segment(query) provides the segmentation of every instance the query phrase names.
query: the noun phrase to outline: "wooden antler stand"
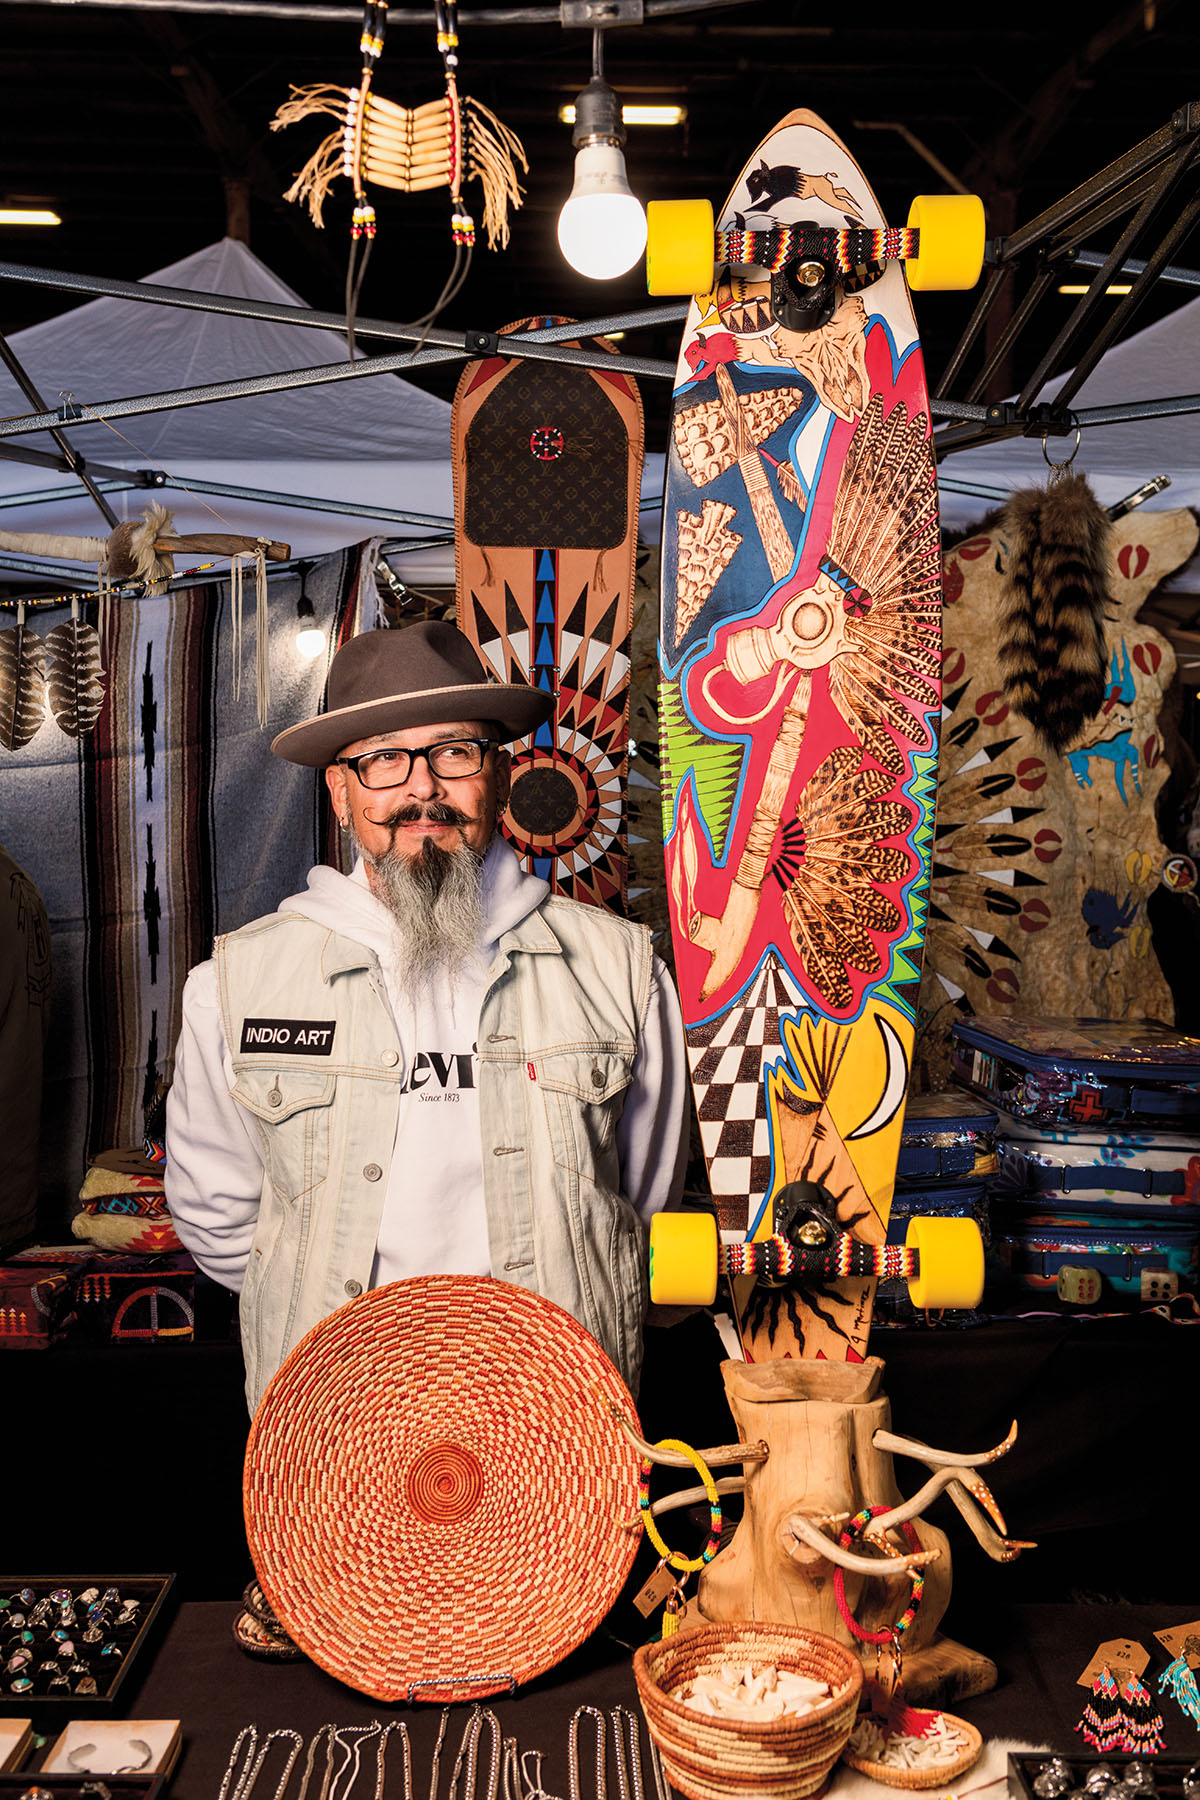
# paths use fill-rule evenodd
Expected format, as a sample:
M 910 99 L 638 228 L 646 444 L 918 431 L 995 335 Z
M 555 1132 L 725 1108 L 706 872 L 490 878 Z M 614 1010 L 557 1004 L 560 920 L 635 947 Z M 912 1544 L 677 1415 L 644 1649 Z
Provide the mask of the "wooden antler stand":
M 889 1403 L 882 1391 L 883 1361 L 871 1357 L 859 1365 L 787 1359 L 754 1364 L 731 1361 L 721 1365 L 726 1391 L 743 1442 L 765 1441 L 770 1452 L 764 1461 L 746 1464 L 743 1517 L 732 1540 L 700 1576 L 698 1600 L 688 1612 L 708 1620 L 758 1619 L 800 1624 L 852 1645 L 856 1642 L 841 1619 L 835 1599 L 833 1562 L 795 1535 L 790 1521 L 801 1515 L 816 1525 L 867 1507 L 901 1505 L 890 1454 L 875 1447 L 875 1433 L 891 1431 Z M 903 1644 L 902 1678 L 906 1695 L 914 1704 L 943 1704 L 991 1689 L 998 1679 L 994 1662 L 937 1633 L 951 1590 L 950 1553 L 945 1535 L 918 1517 L 912 1521 L 923 1549 L 937 1548 L 941 1554 L 926 1567 L 923 1601 Z M 894 1576 L 844 1573 L 847 1606 L 860 1625 L 873 1631 L 888 1627 L 903 1612 L 910 1590 L 909 1577 L 898 1568 Z M 876 1674 L 876 1647 L 857 1644 L 868 1677 Z M 885 1649 L 882 1673 L 887 1677 L 891 1658 Z M 839 1525 L 826 1525 L 836 1542 Z

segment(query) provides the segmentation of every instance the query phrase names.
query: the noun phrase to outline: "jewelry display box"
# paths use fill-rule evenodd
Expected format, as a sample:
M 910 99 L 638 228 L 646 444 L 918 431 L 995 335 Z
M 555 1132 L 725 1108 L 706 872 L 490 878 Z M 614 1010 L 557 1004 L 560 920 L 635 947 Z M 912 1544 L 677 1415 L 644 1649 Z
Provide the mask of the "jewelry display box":
M 26 1716 L 0 1718 L 0 1774 L 18 1768 L 24 1763 L 33 1740 L 32 1719 Z
M 1007 1783 L 1010 1800 L 1038 1800 L 1033 1784 L 1039 1772 L 1054 1758 L 1068 1764 L 1078 1788 L 1084 1787 L 1089 1771 L 1099 1764 L 1106 1765 L 1120 1781 L 1126 1769 L 1132 1767 L 1139 1779 L 1152 1774 L 1154 1790 L 1160 1800 L 1178 1800 L 1183 1794 L 1184 1778 L 1197 1762 L 1197 1755 L 1174 1756 L 1161 1753 L 1144 1757 L 1131 1756 L 1117 1751 L 1106 1754 L 1071 1752 L 1044 1751 L 1032 1753 L 1009 1754 Z
M 85 1779 L 105 1781 L 133 1773 L 169 1776 L 177 1763 L 181 1748 L 181 1721 L 169 1719 L 137 1720 L 73 1720 L 68 1723 L 44 1757 L 39 1772 L 73 1776 L 82 1773 Z
M 15 1714 L 31 1717 L 39 1732 L 57 1731 L 65 1719 L 99 1718 L 113 1714 L 144 1675 L 149 1660 L 148 1651 L 161 1628 L 175 1580 L 174 1574 L 143 1575 L 46 1575 L 0 1574 L 0 1716 Z M 65 1592 L 76 1598 L 91 1590 L 102 1596 L 112 1589 L 119 1598 L 111 1607 L 99 1641 L 88 1642 L 84 1635 L 89 1623 L 87 1602 L 74 1601 L 75 1622 L 66 1627 L 61 1624 L 62 1606 L 54 1597 Z M 61 1662 L 69 1686 L 50 1688 L 51 1675 L 42 1668 L 52 1662 Z M 40 1603 L 50 1601 L 55 1619 L 34 1623 Z M 61 1653 L 63 1640 L 55 1638 L 54 1631 L 66 1629 L 72 1653 Z M 19 1669 L 8 1666 L 26 1648 L 31 1655 Z M 126 1602 L 137 1601 L 135 1614 L 122 1622 Z M 80 1691 L 80 1681 L 94 1680 L 96 1692 Z M 13 1621 L 24 1613 L 26 1624 L 16 1626 Z M 34 1597 L 26 1604 L 20 1596 L 30 1594 Z M 33 1683 L 28 1687 L 15 1686 L 23 1680 Z
M 27 1771 L 20 1774 L 0 1773 L 0 1800 L 26 1800 L 27 1796 L 41 1795 L 47 1800 L 158 1800 L 164 1788 L 164 1777 L 159 1774 L 126 1774 L 103 1777 L 82 1774 L 50 1775 Z

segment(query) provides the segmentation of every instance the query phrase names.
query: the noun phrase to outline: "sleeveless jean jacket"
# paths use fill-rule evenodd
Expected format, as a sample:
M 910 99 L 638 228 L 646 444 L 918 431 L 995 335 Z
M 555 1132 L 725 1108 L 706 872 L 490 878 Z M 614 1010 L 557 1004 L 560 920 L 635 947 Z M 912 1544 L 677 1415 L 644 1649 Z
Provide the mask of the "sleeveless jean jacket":
M 552 897 L 500 939 L 479 1021 L 479 1110 L 490 1266 L 494 1277 L 538 1293 L 566 1309 L 588 1329 L 637 1392 L 647 1291 L 645 1229 L 621 1189 L 615 1133 L 648 1005 L 652 958 L 647 930 L 575 902 Z M 236 1077 L 232 1092 L 259 1147 L 265 1171 L 261 1208 L 241 1297 L 242 1335 L 251 1411 L 275 1370 L 306 1331 L 369 1287 L 400 1102 L 402 1056 L 377 957 L 371 950 L 298 913 L 278 913 L 218 939 L 214 948 L 222 1022 Z M 425 1172 L 430 1205 L 453 1204 L 432 1170 Z M 300 1020 L 309 1028 L 301 1035 L 271 1023 Z

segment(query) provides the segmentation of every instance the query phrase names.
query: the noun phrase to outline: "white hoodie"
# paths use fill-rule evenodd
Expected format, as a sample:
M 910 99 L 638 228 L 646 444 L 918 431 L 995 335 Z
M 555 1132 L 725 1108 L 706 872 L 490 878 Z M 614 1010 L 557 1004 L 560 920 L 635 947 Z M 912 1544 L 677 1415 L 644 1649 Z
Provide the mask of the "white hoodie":
M 496 837 L 485 858 L 481 875 L 486 932 L 477 959 L 452 982 L 444 978 L 414 992 L 403 980 L 392 916 L 371 891 L 361 861 L 349 878 L 322 864 L 310 870 L 306 891 L 282 901 L 279 911 L 301 913 L 372 950 L 378 955 L 401 1049 L 402 1094 L 373 1271 L 373 1285 L 430 1273 L 489 1275 L 479 1124 L 476 1042 L 480 1009 L 500 937 L 540 906 L 549 893 L 548 883 L 523 871 L 512 848 Z M 183 996 L 183 1019 L 168 1107 L 166 1191 L 178 1235 L 205 1273 L 233 1289 L 240 1289 L 254 1234 L 264 1175 L 258 1151 L 230 1091 L 235 1079 L 220 1020 L 214 964 L 209 960 L 190 972 Z M 687 1067 L 679 1003 L 665 967 L 654 957 L 646 1021 L 617 1133 L 624 1193 L 644 1221 L 681 1193 L 687 1147 Z M 448 1192 L 460 1197 L 456 1207 L 445 1206 Z

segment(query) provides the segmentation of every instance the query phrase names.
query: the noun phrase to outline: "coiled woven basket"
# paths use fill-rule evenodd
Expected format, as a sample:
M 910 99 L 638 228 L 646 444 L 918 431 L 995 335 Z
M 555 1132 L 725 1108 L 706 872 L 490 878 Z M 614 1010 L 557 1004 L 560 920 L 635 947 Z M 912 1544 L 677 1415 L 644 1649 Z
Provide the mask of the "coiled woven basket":
M 946 1786 L 973 1767 L 982 1754 L 983 1742 L 980 1731 L 966 1720 L 947 1714 L 946 1720 L 959 1730 L 967 1740 L 965 1746 L 953 1761 L 922 1769 L 900 1767 L 857 1756 L 847 1750 L 843 1759 L 851 1768 L 884 1784 L 913 1791 Z
M 673 1787 L 693 1800 L 802 1800 L 821 1794 L 853 1728 L 863 1680 L 859 1658 L 830 1637 L 795 1626 L 749 1622 L 700 1624 L 636 1651 L 633 1669 L 649 1730 L 661 1754 L 665 1772 Z M 675 1698 L 699 1675 L 719 1675 L 722 1664 L 760 1668 L 767 1663 L 829 1684 L 832 1696 L 807 1714 L 757 1723 L 721 1719 L 696 1712 Z

